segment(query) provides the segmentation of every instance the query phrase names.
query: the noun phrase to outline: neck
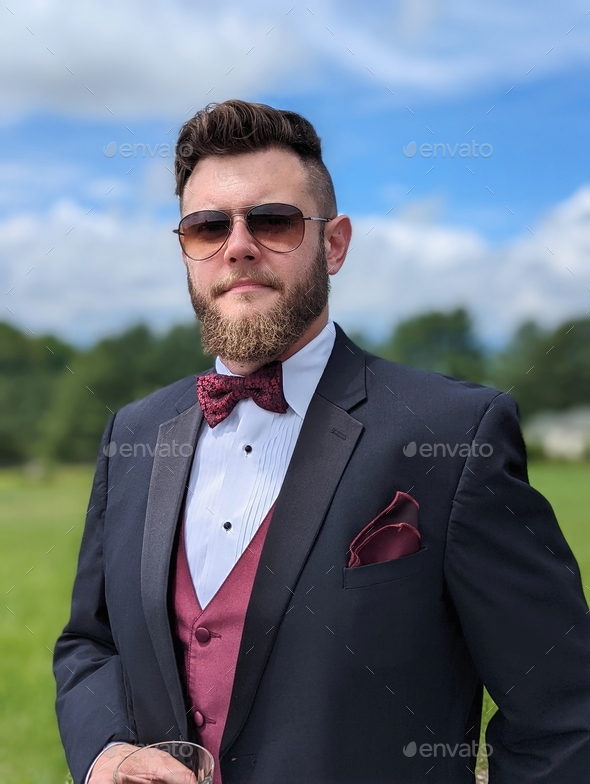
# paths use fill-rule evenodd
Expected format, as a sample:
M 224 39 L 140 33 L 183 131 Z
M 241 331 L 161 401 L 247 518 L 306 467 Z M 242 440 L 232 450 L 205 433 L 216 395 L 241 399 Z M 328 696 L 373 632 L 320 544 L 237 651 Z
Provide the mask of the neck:
M 322 312 L 302 334 L 295 343 L 294 343 L 280 355 L 262 360 L 249 363 L 241 363 L 228 360 L 220 356 L 221 362 L 233 373 L 239 375 L 248 375 L 274 359 L 285 361 L 314 339 L 323 329 L 326 325 L 328 320 L 328 306 L 326 306 Z

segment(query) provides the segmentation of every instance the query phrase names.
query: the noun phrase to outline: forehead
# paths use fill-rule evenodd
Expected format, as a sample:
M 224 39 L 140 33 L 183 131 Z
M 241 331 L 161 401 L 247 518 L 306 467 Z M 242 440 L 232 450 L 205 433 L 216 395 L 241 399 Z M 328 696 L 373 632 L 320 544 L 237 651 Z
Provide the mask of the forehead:
M 182 214 L 204 209 L 220 209 L 272 202 L 290 203 L 303 209 L 309 205 L 310 198 L 304 166 L 295 154 L 287 150 L 271 149 L 243 154 L 211 156 L 199 161 L 188 180 L 183 193 Z

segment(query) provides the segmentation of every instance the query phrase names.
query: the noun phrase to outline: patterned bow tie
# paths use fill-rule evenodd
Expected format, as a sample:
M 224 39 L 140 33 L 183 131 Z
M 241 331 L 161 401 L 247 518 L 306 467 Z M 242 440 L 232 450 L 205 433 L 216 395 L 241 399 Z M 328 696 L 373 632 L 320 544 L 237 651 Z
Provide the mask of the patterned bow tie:
M 280 360 L 275 360 L 246 376 L 232 376 L 224 374 L 213 373 L 206 375 L 202 375 L 197 378 L 197 393 L 199 402 L 205 418 L 212 429 L 230 414 L 240 399 L 252 398 L 257 405 L 266 410 L 278 413 L 286 413 L 288 405 L 283 393 L 282 376 L 282 364 Z

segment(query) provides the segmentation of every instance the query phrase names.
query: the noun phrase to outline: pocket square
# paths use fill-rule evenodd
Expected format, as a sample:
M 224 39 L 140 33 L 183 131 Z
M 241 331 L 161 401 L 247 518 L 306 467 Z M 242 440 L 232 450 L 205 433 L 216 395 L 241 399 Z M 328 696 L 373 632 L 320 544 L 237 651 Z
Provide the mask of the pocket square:
M 350 555 L 348 566 L 353 567 L 381 562 L 399 558 L 417 552 L 420 547 L 421 534 L 418 529 L 418 514 L 419 504 L 409 495 L 401 491 L 397 491 L 391 504 L 378 515 L 355 537 L 350 546 Z

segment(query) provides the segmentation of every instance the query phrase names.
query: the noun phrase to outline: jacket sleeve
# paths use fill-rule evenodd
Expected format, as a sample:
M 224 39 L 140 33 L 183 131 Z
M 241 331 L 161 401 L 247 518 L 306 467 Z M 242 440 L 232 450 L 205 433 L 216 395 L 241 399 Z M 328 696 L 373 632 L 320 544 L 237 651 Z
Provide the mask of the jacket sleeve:
M 493 400 L 481 420 L 455 494 L 447 536 L 444 573 L 472 657 L 481 679 L 499 708 L 486 729 L 491 784 L 566 784 L 590 782 L 590 619 L 577 564 L 547 500 L 529 485 L 526 466 L 526 453 L 519 425 L 515 400 L 503 393 Z
M 105 601 L 103 559 L 103 531 L 108 489 L 108 450 L 114 417 L 106 428 L 101 445 L 81 545 L 73 592 L 70 618 L 55 646 L 53 666 L 57 689 L 56 710 L 60 733 L 69 767 L 76 784 L 81 784 L 94 759 L 109 742 L 117 740 L 133 743 L 134 739 L 128 714 L 121 661 L 113 640 Z

